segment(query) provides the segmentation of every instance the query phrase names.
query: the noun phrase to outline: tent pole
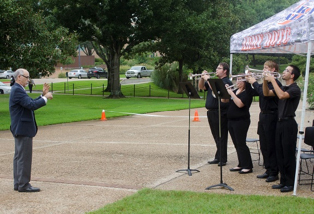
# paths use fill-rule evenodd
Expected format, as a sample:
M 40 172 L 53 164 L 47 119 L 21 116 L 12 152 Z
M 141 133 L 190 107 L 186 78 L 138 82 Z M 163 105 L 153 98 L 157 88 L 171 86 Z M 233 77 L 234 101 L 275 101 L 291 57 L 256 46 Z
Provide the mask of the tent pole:
M 229 75 L 231 78 L 232 74 L 232 65 L 233 59 L 233 55 L 231 52 L 230 57 L 230 75 Z
M 309 73 L 310 63 L 312 44 L 311 40 L 309 40 L 308 45 L 307 55 L 306 66 L 305 81 L 304 86 L 302 108 L 301 121 L 299 131 L 299 138 L 297 156 L 297 160 L 296 164 L 295 177 L 294 186 L 293 195 L 296 195 L 297 187 L 298 176 L 299 170 L 300 159 L 301 149 L 302 139 L 304 131 L 303 125 L 304 123 L 305 112 L 305 108 L 307 100 L 307 93 L 308 85 Z

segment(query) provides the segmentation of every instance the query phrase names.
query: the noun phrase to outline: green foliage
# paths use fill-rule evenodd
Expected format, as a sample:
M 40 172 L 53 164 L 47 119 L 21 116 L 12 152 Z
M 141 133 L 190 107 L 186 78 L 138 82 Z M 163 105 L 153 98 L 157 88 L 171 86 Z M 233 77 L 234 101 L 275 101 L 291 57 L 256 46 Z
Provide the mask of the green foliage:
M 151 79 L 152 77 L 152 79 L 156 85 L 162 88 L 176 92 L 178 92 L 179 85 L 180 79 L 179 80 L 178 63 L 176 62 L 172 63 L 169 63 L 157 68 L 153 73 Z M 184 74 L 184 79 L 183 81 L 187 80 L 187 76 L 188 75 Z
M 125 74 L 125 72 L 131 67 L 128 65 L 120 65 L 120 74 Z
M 58 78 L 66 78 L 66 74 L 64 73 L 59 73 Z
M 252 64 L 258 64 L 263 65 L 267 60 L 271 60 L 275 62 L 279 65 L 280 64 L 286 64 L 290 61 L 288 57 L 285 57 L 277 55 L 274 56 L 268 55 L 263 54 L 262 56 L 261 54 L 257 55 L 255 53 L 255 56 L 253 60 L 253 55 L 248 55 L 248 57 L 250 62 L 251 60 Z
M 295 65 L 299 67 L 303 77 L 304 75 L 305 77 L 306 65 L 306 56 L 293 55 L 291 64 Z M 310 73 L 314 71 L 314 58 L 312 57 L 311 56 L 310 63 L 310 69 L 309 71 Z
M 313 75 L 309 75 L 308 83 L 307 96 L 307 101 L 309 105 L 309 108 L 313 110 L 314 108 L 314 75 L 312 74 Z
M 66 28 L 55 26 L 49 17 L 43 17 L 41 10 L 38 9 L 39 4 L 33 4 L 33 1 L 22 1 L 2 0 L 0 3 L 0 18 L 1 22 L 0 29 L 0 49 L 5 51 L 0 51 L 0 67 L 5 68 L 10 67 L 14 70 L 21 67 L 26 68 L 30 73 L 31 77 L 36 77 L 40 72 L 43 77 L 54 72 L 54 67 L 58 61 L 62 61 L 69 55 L 75 55 L 75 46 L 76 38 L 74 34 L 70 34 Z

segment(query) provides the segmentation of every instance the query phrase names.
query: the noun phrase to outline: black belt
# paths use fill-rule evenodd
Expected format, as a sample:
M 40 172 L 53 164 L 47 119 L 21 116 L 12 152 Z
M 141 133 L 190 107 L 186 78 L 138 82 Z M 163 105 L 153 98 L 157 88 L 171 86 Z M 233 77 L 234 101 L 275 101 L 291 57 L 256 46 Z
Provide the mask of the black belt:
M 277 111 L 261 111 L 262 114 L 277 114 Z
M 294 119 L 294 117 L 282 117 L 284 118 L 280 118 L 278 119 L 279 123 L 280 121 L 284 121 L 292 119 Z

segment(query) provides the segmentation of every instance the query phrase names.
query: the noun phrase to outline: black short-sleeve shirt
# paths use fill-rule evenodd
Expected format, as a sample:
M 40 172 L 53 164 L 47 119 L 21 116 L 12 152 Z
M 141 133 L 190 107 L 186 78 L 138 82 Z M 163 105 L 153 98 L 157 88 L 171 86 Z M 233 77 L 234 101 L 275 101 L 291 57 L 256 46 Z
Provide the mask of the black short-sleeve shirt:
M 279 100 L 278 105 L 278 117 L 280 118 L 291 117 L 295 117 L 295 112 L 298 106 L 300 100 L 301 92 L 301 91 L 299 87 L 296 83 L 292 83 L 291 85 L 287 86 L 282 86 L 281 89 L 285 92 L 289 93 L 290 97 L 291 98 L 285 99 L 283 99 Z
M 211 88 L 210 88 L 208 83 L 206 80 L 205 85 L 207 92 L 207 96 L 205 105 L 206 109 L 212 109 L 210 110 L 217 109 L 218 109 L 218 99 L 214 97 L 213 97 Z M 222 80 L 224 84 L 232 85 L 233 83 L 227 78 L 229 77 L 223 77 Z M 230 103 L 222 103 L 221 101 L 221 110 L 226 110 L 228 108 L 229 104 Z

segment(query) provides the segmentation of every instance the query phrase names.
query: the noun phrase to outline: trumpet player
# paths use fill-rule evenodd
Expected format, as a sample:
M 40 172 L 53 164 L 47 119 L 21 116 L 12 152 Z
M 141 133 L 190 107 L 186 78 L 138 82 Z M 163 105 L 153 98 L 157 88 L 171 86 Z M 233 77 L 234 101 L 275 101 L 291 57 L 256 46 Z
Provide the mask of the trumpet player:
M 207 71 L 203 71 L 198 85 L 200 89 L 207 91 L 207 95 L 206 102 L 205 106 L 207 110 L 207 116 L 209 125 L 214 139 L 216 144 L 216 151 L 214 159 L 212 161 L 208 161 L 209 164 L 216 164 L 220 165 L 225 166 L 227 161 L 227 153 L 228 131 L 228 126 L 227 111 L 229 104 L 227 103 L 221 103 L 221 138 L 219 142 L 219 119 L 218 104 L 218 100 L 215 96 L 214 98 L 211 87 L 208 81 L 207 81 L 210 77 Z M 216 76 L 224 82 L 224 84 L 233 84 L 229 79 L 229 66 L 226 62 L 222 62 L 217 65 L 216 71 Z
M 259 96 L 259 104 L 260 110 L 258 126 L 257 134 L 259 135 L 260 145 L 261 150 L 264 162 L 265 170 L 266 170 L 263 174 L 257 175 L 257 178 L 262 179 L 266 179 L 266 182 L 273 182 L 279 179 L 278 176 L 279 171 L 277 164 L 275 144 L 276 128 L 278 117 L 278 96 L 267 96 L 267 97 L 263 95 L 263 83 L 259 84 L 254 77 L 251 75 L 246 77 L 247 81 L 254 87 L 253 96 Z M 274 61 L 269 60 L 264 63 L 263 71 L 271 71 L 269 73 L 278 72 L 278 66 Z M 265 82 L 270 90 L 274 90 L 271 82 Z M 276 84 L 280 87 L 282 86 L 280 82 L 276 78 Z
M 297 136 L 298 126 L 294 118 L 296 110 L 300 101 L 301 91 L 299 87 L 295 81 L 297 80 L 300 75 L 300 69 L 296 66 L 290 65 L 283 71 L 282 79 L 286 81 L 286 86 L 279 86 L 275 80 L 274 76 L 267 73 L 264 74 L 263 92 L 264 96 L 276 96 L 279 98 L 278 105 L 278 119 L 276 127 L 276 139 L 275 143 L 276 148 L 277 162 L 280 174 L 280 184 L 272 186 L 272 189 L 280 189 L 281 192 L 288 192 L 293 191 L 294 185 L 296 163 L 295 152 Z M 273 89 L 269 89 L 267 82 L 271 82 Z
M 230 169 L 231 173 L 237 171 L 241 174 L 253 173 L 253 167 L 252 160 L 249 148 L 246 144 L 246 138 L 250 123 L 250 116 L 249 109 L 251 105 L 252 101 L 252 97 L 251 93 L 252 89 L 249 83 L 245 82 L 245 76 L 237 78 L 237 89 L 233 90 L 227 85 L 226 85 L 228 93 L 232 97 L 229 101 L 230 104 L 227 113 L 228 125 L 228 129 L 237 153 L 238 159 L 238 165 Z M 227 100 L 223 100 L 224 103 Z

